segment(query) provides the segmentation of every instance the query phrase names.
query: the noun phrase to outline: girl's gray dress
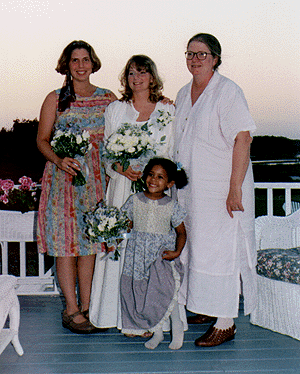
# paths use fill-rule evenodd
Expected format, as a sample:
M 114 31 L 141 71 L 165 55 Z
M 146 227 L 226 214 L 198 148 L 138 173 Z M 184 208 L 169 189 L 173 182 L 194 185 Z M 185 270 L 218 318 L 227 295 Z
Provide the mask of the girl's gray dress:
M 123 271 L 121 278 L 122 333 L 140 335 L 147 331 L 153 331 L 164 323 L 171 313 L 175 303 L 182 275 L 182 267 L 179 257 L 173 261 L 162 260 L 162 253 L 166 250 L 175 250 L 176 240 L 176 234 L 174 228 L 182 223 L 186 214 L 182 207 L 174 200 L 167 196 L 157 200 L 148 199 L 143 192 L 130 196 L 121 209 L 126 210 L 130 220 L 133 221 L 133 228 L 126 247 Z

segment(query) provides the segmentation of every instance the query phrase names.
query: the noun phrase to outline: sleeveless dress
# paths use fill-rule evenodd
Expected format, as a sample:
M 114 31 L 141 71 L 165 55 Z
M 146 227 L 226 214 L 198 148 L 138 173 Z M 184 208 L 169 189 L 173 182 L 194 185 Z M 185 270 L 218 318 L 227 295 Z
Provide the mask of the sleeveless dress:
M 179 257 L 172 261 L 163 260 L 162 255 L 165 250 L 174 251 L 176 246 L 176 234 L 174 228 L 179 226 L 183 221 L 186 215 L 182 207 L 173 199 L 168 196 L 158 200 L 152 200 L 148 198 L 143 192 L 130 196 L 121 209 L 127 212 L 129 219 L 133 221 L 133 227 L 130 238 L 128 239 L 125 254 L 124 265 L 120 283 L 121 301 L 122 333 L 142 335 L 146 330 L 155 331 L 158 327 L 162 327 L 169 317 L 174 307 L 183 274 L 183 270 Z
M 97 87 L 92 96 L 88 97 L 82 97 L 76 94 L 76 101 L 71 104 L 70 108 L 61 113 L 56 112 L 56 121 L 54 125 L 54 132 L 58 130 L 66 130 L 74 124 L 89 132 L 92 149 L 83 156 L 82 171 L 87 182 L 84 186 L 76 187 L 72 185 L 72 176 L 58 168 L 55 164 L 49 161 L 46 164 L 43 176 L 38 218 L 37 237 L 38 249 L 40 253 L 47 253 L 51 256 L 80 256 L 96 254 L 101 248 L 101 244 L 88 242 L 84 234 L 83 213 L 93 208 L 99 200 L 103 199 L 105 195 L 105 171 L 101 161 L 101 157 L 103 149 L 104 123 L 104 111 L 108 104 L 113 101 L 114 96 L 111 91 Z M 58 101 L 60 89 L 56 93 Z

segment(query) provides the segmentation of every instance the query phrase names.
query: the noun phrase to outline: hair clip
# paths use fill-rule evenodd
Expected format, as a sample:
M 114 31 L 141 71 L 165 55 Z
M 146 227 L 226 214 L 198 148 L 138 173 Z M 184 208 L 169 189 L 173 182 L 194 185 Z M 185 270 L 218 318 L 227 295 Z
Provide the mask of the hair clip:
M 183 165 L 179 162 L 176 163 L 177 169 L 177 171 L 180 171 L 181 170 Z

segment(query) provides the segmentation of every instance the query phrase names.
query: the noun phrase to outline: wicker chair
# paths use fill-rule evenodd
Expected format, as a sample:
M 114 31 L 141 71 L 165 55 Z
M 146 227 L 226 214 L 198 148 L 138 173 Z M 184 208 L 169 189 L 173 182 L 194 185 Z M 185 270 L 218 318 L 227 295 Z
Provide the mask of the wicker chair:
M 257 279 L 258 283 L 258 303 L 256 309 L 251 313 L 250 320 L 251 323 L 294 338 L 300 340 L 300 235 L 300 209 L 287 217 L 265 216 L 256 218 L 256 237 L 258 253 Z
M 20 313 L 20 308 L 18 299 L 15 291 L 15 287 L 17 282 L 17 278 L 13 276 L 9 275 L 0 275 L 0 355 L 8 344 L 12 343 L 18 355 L 22 356 L 24 352 L 21 345 L 19 341 L 18 333 L 19 329 Z M 4 328 L 7 318 L 9 316 L 9 327 Z

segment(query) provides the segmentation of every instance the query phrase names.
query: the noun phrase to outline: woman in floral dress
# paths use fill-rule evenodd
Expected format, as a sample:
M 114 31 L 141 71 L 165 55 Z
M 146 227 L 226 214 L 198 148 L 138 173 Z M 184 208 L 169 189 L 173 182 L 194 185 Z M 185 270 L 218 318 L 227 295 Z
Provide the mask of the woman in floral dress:
M 105 126 L 104 141 L 124 123 L 137 124 L 142 127 L 146 122 L 150 125 L 153 136 L 157 142 L 165 135 L 164 145 L 159 147 L 156 156 L 171 158 L 173 153 L 173 127 L 171 122 L 161 130 L 155 129 L 158 117 L 164 112 L 173 116 L 175 109 L 173 105 L 163 103 L 162 89 L 163 85 L 154 62 L 149 57 L 142 55 L 135 55 L 128 60 L 121 77 L 121 84 L 123 88 L 121 99 L 109 105 L 105 113 Z M 122 328 L 121 321 L 119 287 L 119 281 L 122 270 L 124 254 L 122 250 L 120 261 L 102 261 L 97 257 L 92 288 L 90 311 L 90 321 L 99 328 L 114 327 Z M 131 194 L 131 183 L 141 177 L 142 171 L 133 170 L 130 166 L 124 172 L 121 164 L 106 164 L 106 171 L 110 178 L 107 193 L 107 204 L 120 208 Z
M 104 131 L 104 113 L 106 106 L 117 98 L 111 91 L 94 86 L 90 82 L 90 75 L 100 69 L 101 64 L 92 47 L 84 41 L 74 41 L 65 48 L 58 62 L 56 70 L 61 74 L 66 75 L 66 83 L 62 89 L 51 92 L 46 98 L 41 109 L 37 143 L 39 149 L 48 161 L 44 171 L 38 221 L 38 249 L 40 253 L 45 253 L 56 258 L 57 278 L 66 302 L 66 308 L 63 314 L 63 326 L 76 333 L 89 333 L 95 330 L 88 320 L 88 312 L 92 278 L 96 254 L 100 244 L 90 242 L 84 237 L 83 212 L 92 209 L 99 200 L 104 198 L 105 188 L 105 174 L 101 161 Z M 61 158 L 54 153 L 50 144 L 51 136 L 58 130 L 64 131 L 75 128 L 89 131 L 92 146 L 91 150 L 87 152 L 81 164 L 75 159 L 69 157 Z M 80 170 L 84 173 L 87 184 L 76 187 L 72 185 L 72 178 Z M 77 299 L 75 290 L 77 279 L 80 293 L 80 305 Z

